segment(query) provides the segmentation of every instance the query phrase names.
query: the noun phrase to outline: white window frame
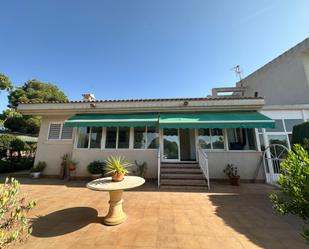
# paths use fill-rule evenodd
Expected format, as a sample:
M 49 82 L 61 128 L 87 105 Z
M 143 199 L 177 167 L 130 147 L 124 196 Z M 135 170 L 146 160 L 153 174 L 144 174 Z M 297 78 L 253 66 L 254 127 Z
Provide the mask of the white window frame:
M 296 119 L 303 119 L 303 122 L 306 122 L 306 120 L 303 115 L 303 117 L 301 118 L 276 118 L 276 120 L 281 120 L 283 124 L 283 131 L 266 131 L 266 129 L 262 129 L 262 132 L 259 132 L 257 128 L 256 130 L 256 134 L 258 135 L 257 137 L 259 145 L 259 151 L 261 151 L 261 146 L 260 142 L 259 135 L 263 135 L 263 138 L 267 137 L 267 144 L 269 144 L 268 134 L 269 135 L 285 135 L 287 138 L 287 145 L 290 150 L 292 145 L 290 144 L 289 135 L 292 134 L 292 131 L 287 131 L 286 128 L 285 120 Z M 265 144 L 265 141 L 264 142 Z
M 145 147 L 143 148 L 134 148 L 134 128 L 136 127 L 131 127 L 132 129 L 132 147 L 130 147 L 134 150 L 158 150 L 159 146 L 158 148 L 147 148 L 148 140 L 148 127 L 151 127 L 158 128 L 154 126 L 139 126 L 141 127 L 145 127 L 146 137 L 145 143 Z M 159 141 L 160 141 L 160 131 L 159 128 L 157 132 Z M 160 146 L 160 145 L 161 144 L 157 145 Z
M 60 140 L 68 141 L 72 140 L 74 136 L 74 128 L 72 128 L 72 134 L 71 138 L 62 138 L 62 133 L 64 122 L 56 121 L 51 121 L 53 122 L 49 122 L 48 129 L 47 140 L 50 141 L 62 141 Z M 59 137 L 57 138 L 49 138 L 50 132 L 50 128 L 52 124 L 60 124 L 60 128 Z
M 90 138 L 92 130 L 92 127 L 89 127 L 90 131 L 88 135 L 88 143 L 87 148 L 81 148 L 77 147 L 78 143 L 78 139 L 80 131 L 79 127 L 76 133 L 76 137 L 75 141 L 74 148 L 80 150 L 101 150 L 102 148 L 103 133 L 103 126 L 102 129 L 101 146 L 100 148 L 90 148 L 90 140 L 91 140 Z
M 226 129 L 224 128 L 197 128 L 196 130 L 197 135 L 196 140 L 198 144 L 199 130 L 200 129 L 208 129 L 210 130 L 209 135 L 210 133 L 210 142 L 211 148 L 209 149 L 202 149 L 205 150 L 207 152 L 220 151 L 218 152 L 226 151 L 228 147 L 226 147 L 226 137 L 227 139 Z M 223 143 L 224 147 L 221 149 L 216 148 L 215 150 L 213 147 L 213 143 L 212 138 L 211 129 L 221 129 L 222 131 L 222 135 L 224 139 Z

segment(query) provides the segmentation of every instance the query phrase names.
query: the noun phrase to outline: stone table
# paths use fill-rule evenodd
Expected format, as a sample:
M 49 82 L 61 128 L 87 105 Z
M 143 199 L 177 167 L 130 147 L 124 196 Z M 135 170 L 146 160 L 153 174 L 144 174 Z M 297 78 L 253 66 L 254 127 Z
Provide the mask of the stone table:
M 110 198 L 109 205 L 109 209 L 108 213 L 104 218 L 103 222 L 107 225 L 117 225 L 125 221 L 127 217 L 125 213 L 122 208 L 122 202 L 123 204 L 122 196 L 124 189 L 131 189 L 142 185 L 145 183 L 145 179 L 140 177 L 134 176 L 125 176 L 123 181 L 119 182 L 113 182 L 111 177 L 102 178 L 92 181 L 87 184 L 87 188 L 98 191 L 109 191 Z

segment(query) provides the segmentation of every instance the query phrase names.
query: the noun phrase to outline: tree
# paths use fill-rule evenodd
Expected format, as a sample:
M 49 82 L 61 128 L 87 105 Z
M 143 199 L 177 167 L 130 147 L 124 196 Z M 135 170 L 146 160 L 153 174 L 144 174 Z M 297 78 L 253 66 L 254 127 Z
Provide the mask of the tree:
M 6 76 L 4 74 L 0 74 L 0 90 L 2 90 L 11 91 L 13 88 L 11 80 Z
M 273 207 L 278 213 L 283 214 L 291 214 L 296 215 L 303 219 L 307 225 L 308 224 L 309 216 L 309 155 L 307 151 L 298 144 L 297 143 L 289 153 L 287 158 L 281 165 L 282 170 L 283 174 L 279 178 L 278 182 L 278 186 L 280 193 L 274 193 L 270 195 L 270 197 L 273 203 Z M 305 227 L 303 232 L 303 236 L 309 244 L 309 226 Z
M 59 88 L 51 83 L 47 83 L 41 82 L 35 79 L 34 79 L 27 81 L 22 87 L 18 87 L 13 91 L 9 94 L 8 98 L 9 100 L 9 104 L 11 108 L 16 108 L 19 102 L 31 102 L 54 101 L 66 101 L 67 97 L 63 92 L 59 90 Z
M 12 131 L 31 134 L 38 134 L 41 122 L 41 118 L 37 116 L 24 116 L 16 111 L 19 102 L 32 102 L 55 101 L 67 101 L 67 96 L 54 85 L 51 83 L 45 83 L 34 79 L 28 81 L 21 87 L 17 87 L 12 91 L 10 93 L 8 97 L 9 101 L 9 107 L 12 109 L 6 110 L 3 114 L 4 118 L 4 126 Z

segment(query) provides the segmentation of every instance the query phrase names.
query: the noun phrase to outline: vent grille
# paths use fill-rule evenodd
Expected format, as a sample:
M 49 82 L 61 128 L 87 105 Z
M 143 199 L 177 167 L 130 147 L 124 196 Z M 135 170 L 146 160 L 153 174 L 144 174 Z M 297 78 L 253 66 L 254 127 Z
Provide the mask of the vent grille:
M 61 139 L 72 139 L 73 128 L 71 127 L 64 127 L 62 128 Z
M 49 134 L 48 139 L 59 139 L 60 136 L 61 124 L 59 124 L 51 123 L 50 126 L 49 130 Z

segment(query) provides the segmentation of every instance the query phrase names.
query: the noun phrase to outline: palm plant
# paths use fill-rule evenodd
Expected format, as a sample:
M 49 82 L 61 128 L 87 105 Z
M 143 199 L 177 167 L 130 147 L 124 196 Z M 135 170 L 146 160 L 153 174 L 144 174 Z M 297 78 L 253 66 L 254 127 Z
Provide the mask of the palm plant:
M 111 175 L 113 176 L 113 180 L 114 180 L 114 176 L 122 176 L 121 179 L 122 180 L 124 175 L 128 174 L 129 173 L 128 168 L 132 166 L 132 165 L 130 162 L 126 161 L 124 157 L 122 156 L 116 155 L 114 156 L 112 155 L 105 160 L 106 166 L 106 174 Z

